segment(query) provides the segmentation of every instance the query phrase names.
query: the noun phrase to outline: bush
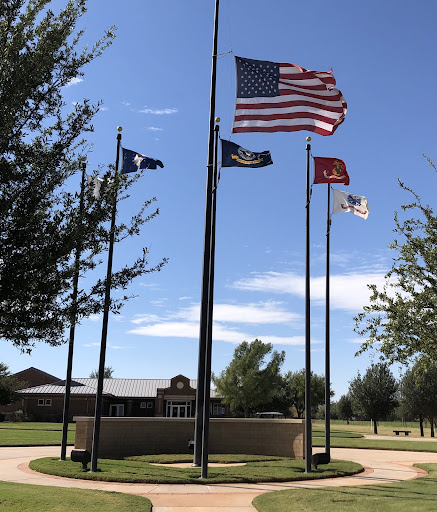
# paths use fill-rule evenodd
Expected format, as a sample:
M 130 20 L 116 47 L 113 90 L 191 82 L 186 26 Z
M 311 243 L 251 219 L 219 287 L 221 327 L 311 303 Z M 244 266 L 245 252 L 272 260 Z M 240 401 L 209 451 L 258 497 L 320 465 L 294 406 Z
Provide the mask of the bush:
M 4 422 L 5 418 L 5 414 L 1 413 L 0 414 L 0 422 Z
M 24 421 L 24 414 L 22 410 L 17 410 L 19 411 L 15 411 L 14 416 L 14 417 L 13 421 L 17 422 L 21 422 Z

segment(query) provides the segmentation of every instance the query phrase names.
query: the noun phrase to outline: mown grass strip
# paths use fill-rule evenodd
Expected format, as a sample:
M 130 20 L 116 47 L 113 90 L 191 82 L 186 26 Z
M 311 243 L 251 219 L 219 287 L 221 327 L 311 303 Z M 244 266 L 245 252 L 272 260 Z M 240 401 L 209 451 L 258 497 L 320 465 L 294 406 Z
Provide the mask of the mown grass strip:
M 305 461 L 286 458 L 281 458 L 274 460 L 264 460 L 254 461 L 252 456 L 245 466 L 215 467 L 209 467 L 207 480 L 200 479 L 200 468 L 182 468 L 155 466 L 143 460 L 121 460 L 101 459 L 98 464 L 99 472 L 92 473 L 84 470 L 80 464 L 71 462 L 71 460 L 61 461 L 57 458 L 52 457 L 32 460 L 29 467 L 37 472 L 72 478 L 120 482 L 167 484 L 181 484 L 196 483 L 201 484 L 224 483 L 247 483 L 300 480 L 339 477 L 355 474 L 363 470 L 359 464 L 347 461 L 334 461 L 324 466 L 319 466 L 318 470 L 310 473 L 305 473 Z M 230 461 L 235 462 L 235 458 L 227 459 L 222 455 L 222 461 Z M 240 456 L 240 462 L 244 461 L 244 456 Z M 173 462 L 181 462 L 176 457 Z
M 331 447 L 340 448 L 357 448 L 366 449 L 389 450 L 407 451 L 428 452 L 437 452 L 437 443 L 431 441 L 427 442 L 413 441 L 405 441 L 370 439 L 361 439 L 331 437 Z M 316 447 L 320 447 L 325 445 L 324 437 L 313 437 L 312 445 Z
M 2 429 L 0 432 L 0 446 L 6 447 L 7 446 L 11 447 L 16 446 L 45 446 L 60 445 L 62 438 L 62 431 L 36 430 L 30 430 Z M 67 438 L 67 444 L 74 445 L 75 432 L 69 430 Z
M 152 508 L 150 500 L 139 496 L 103 491 L 52 487 L 4 482 L 0 482 L 0 509 L 7 512 L 11 511 L 18 512 L 45 512 L 49 511 L 64 512 L 130 512 L 134 510 L 140 512 L 151 512 Z
M 328 487 L 317 489 L 305 489 L 280 491 L 261 495 L 254 499 L 253 504 L 259 512 L 306 512 L 369 512 L 397 512 L 401 511 L 416 512 L 435 512 L 437 501 L 437 464 L 417 464 L 416 466 L 428 471 L 428 476 L 398 483 L 344 487 Z

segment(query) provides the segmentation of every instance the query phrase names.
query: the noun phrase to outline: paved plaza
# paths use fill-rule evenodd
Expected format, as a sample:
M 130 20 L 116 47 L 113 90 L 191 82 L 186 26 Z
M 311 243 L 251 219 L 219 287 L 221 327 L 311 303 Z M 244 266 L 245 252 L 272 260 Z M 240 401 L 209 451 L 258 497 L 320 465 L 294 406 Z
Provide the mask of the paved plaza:
M 78 480 L 40 474 L 29 469 L 28 464 L 32 459 L 49 456 L 56 456 L 60 454 L 60 447 L 12 447 L 0 448 L 0 480 L 18 483 L 111 491 L 138 495 L 146 497 L 151 500 L 154 512 L 253 512 L 252 500 L 258 495 L 273 491 L 298 488 L 317 488 L 331 486 L 369 485 L 398 482 L 414 478 L 423 474 L 421 470 L 412 466 L 416 463 L 437 462 L 437 455 L 433 453 L 404 451 L 331 448 L 331 456 L 335 459 L 350 460 L 361 464 L 365 469 L 364 473 L 349 477 L 298 482 L 246 484 L 183 485 L 118 483 Z

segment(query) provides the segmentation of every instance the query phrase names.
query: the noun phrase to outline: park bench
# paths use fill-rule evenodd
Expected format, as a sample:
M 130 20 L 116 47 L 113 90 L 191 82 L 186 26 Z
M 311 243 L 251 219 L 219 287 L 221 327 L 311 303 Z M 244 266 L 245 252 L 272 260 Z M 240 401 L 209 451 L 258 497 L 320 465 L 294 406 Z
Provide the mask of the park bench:
M 407 430 L 393 430 L 393 432 L 397 435 L 399 435 L 401 431 L 402 432 L 406 435 L 404 436 L 408 436 L 411 431 Z

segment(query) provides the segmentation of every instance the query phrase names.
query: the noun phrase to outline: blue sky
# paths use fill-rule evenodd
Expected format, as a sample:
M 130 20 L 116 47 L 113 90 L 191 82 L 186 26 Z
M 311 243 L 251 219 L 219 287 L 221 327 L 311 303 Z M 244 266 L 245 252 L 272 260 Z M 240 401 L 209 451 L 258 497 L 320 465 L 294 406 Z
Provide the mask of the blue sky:
M 312 135 L 312 155 L 342 158 L 346 162 L 351 184 L 340 188 L 368 198 L 370 213 L 367 221 L 350 214 L 333 216 L 331 240 L 331 380 L 337 399 L 348 390 L 348 381 L 370 364 L 370 355 L 353 357 L 359 346 L 353 319 L 368 299 L 367 283 L 381 283 L 393 256 L 387 247 L 393 238 L 393 213 L 411 198 L 397 186 L 398 177 L 413 188 L 425 202 L 436 206 L 437 177 L 422 156 L 422 152 L 435 160 L 436 122 L 436 4 L 429 1 L 410 2 L 393 0 L 360 2 L 315 0 L 310 2 L 222 0 L 220 8 L 219 50 L 216 115 L 220 116 L 221 138 L 230 137 L 235 97 L 234 55 L 255 59 L 294 63 L 311 70 L 328 71 L 332 68 L 339 88 L 349 104 L 345 121 L 332 136 L 324 137 L 309 132 L 236 134 L 230 140 L 254 151 L 271 150 L 274 165 L 261 169 L 224 168 L 218 190 L 216 250 L 213 371 L 218 373 L 230 363 L 236 344 L 258 338 L 287 353 L 282 371 L 304 368 L 304 307 L 306 136 Z M 169 378 L 180 373 L 196 379 L 202 264 L 213 18 L 214 0 L 109 1 L 89 3 L 89 10 L 80 23 L 85 30 L 84 43 L 92 44 L 110 25 L 117 25 L 117 36 L 112 46 L 85 70 L 83 80 L 64 89 L 67 107 L 84 98 L 103 101 L 103 107 L 96 117 L 89 143 L 93 145 L 88 157 L 89 169 L 115 161 L 116 127 L 122 125 L 122 146 L 164 161 L 165 169 L 144 172 L 128 200 L 120 204 L 119 220 L 127 219 L 145 199 L 156 196 L 161 215 L 145 226 L 140 237 L 115 247 L 114 269 L 133 259 L 143 246 L 149 247 L 151 265 L 168 256 L 169 262 L 162 271 L 137 280 L 129 290 L 138 296 L 126 305 L 119 316 L 110 318 L 106 363 L 114 368 L 116 377 L 145 378 Z M 316 185 L 311 200 L 312 370 L 324 374 L 324 309 L 326 221 L 326 185 Z M 13 372 L 34 366 L 64 379 L 66 370 L 67 346 L 53 348 L 39 343 L 29 357 L 1 340 L 2 359 Z M 102 318 L 84 320 L 76 332 L 73 376 L 85 377 L 98 366 Z

